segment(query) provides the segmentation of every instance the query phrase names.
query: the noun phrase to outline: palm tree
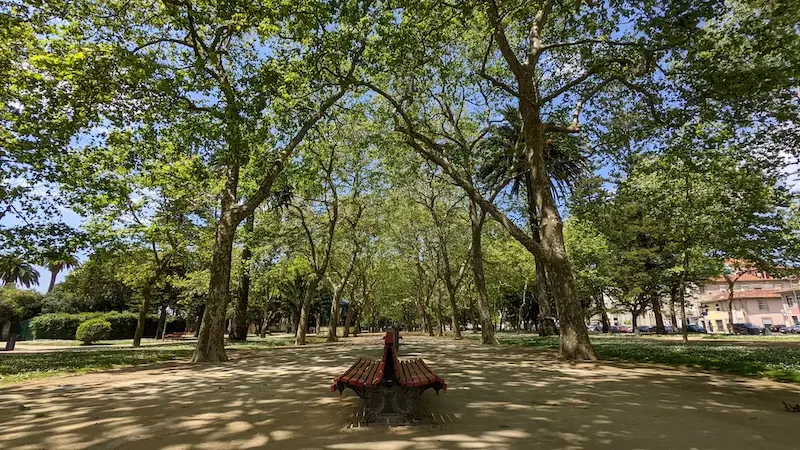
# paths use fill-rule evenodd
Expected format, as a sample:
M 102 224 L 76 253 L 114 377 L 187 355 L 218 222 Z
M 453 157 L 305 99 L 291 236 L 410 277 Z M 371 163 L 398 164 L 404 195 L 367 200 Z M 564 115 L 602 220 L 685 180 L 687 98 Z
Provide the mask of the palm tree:
M 39 285 L 39 272 L 28 262 L 19 257 L 11 255 L 2 255 L 0 258 L 0 281 L 7 285 L 19 283 L 29 288 L 33 285 Z
M 47 267 L 51 274 L 51 280 L 48 289 L 48 293 L 52 290 L 56 282 L 57 275 L 63 270 L 74 268 L 79 266 L 79 261 L 75 256 L 66 254 L 58 254 L 56 255 L 52 255 L 45 258 Z

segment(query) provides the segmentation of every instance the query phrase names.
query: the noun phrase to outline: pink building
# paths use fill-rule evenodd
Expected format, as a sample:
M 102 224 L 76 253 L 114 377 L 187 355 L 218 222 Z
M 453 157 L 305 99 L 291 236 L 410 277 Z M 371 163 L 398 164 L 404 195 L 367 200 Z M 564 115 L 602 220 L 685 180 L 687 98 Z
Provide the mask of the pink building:
M 733 310 L 733 323 L 752 323 L 759 326 L 768 327 L 774 325 L 792 325 L 800 323 L 800 310 L 794 290 L 770 289 L 751 289 L 734 291 Z M 718 292 L 700 301 L 703 311 L 703 319 L 707 329 L 717 332 L 729 332 L 728 327 L 728 292 Z

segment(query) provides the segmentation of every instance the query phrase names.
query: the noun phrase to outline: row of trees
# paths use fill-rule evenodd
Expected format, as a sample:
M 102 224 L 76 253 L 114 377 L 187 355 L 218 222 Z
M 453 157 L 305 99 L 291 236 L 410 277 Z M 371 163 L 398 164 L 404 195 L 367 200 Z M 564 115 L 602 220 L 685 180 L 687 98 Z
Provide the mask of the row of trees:
M 496 304 L 492 299 L 489 242 L 512 238 L 535 264 L 537 315 L 546 334 L 558 319 L 562 358 L 594 359 L 585 324 L 586 304 L 565 244 L 558 182 L 606 157 L 624 170 L 631 154 L 664 156 L 666 167 L 677 167 L 685 184 L 655 187 L 672 211 L 666 222 L 680 235 L 678 276 L 683 287 L 694 277 L 693 255 L 725 251 L 698 241 L 706 226 L 738 232 L 761 213 L 706 216 L 709 225 L 696 223 L 686 208 L 702 208 L 699 172 L 719 168 L 718 177 L 728 176 L 711 155 L 763 130 L 774 136 L 797 116 L 798 37 L 794 27 L 797 5 L 749 0 L 704 2 L 482 1 L 460 3 L 363 1 L 270 3 L 167 0 L 157 3 L 108 0 L 71 3 L 45 1 L 36 6 L 11 3 L 0 16 L 8 26 L 0 61 L 3 68 L 3 180 L 3 213 L 48 211 L 48 204 L 63 202 L 90 219 L 84 231 L 95 249 L 126 255 L 128 283 L 141 299 L 141 326 L 161 284 L 174 273 L 202 299 L 202 319 L 194 361 L 223 361 L 227 310 L 235 291 L 234 336 L 241 339 L 257 274 L 287 262 L 304 274 L 296 340 L 302 345 L 316 295 L 322 285 L 331 292 L 331 317 L 336 318 L 339 300 L 360 283 L 363 298 L 381 298 L 372 313 L 414 304 L 430 332 L 434 314 L 441 325 L 448 311 L 455 334 L 471 300 L 486 344 L 491 343 Z M 3 229 L 4 240 L 24 251 L 71 242 L 76 233 L 46 224 Z M 747 152 L 728 155 L 727 165 L 745 164 L 764 189 L 772 189 L 773 175 L 763 166 L 747 164 Z M 402 228 L 393 239 L 385 233 L 409 217 L 430 219 L 411 242 Z M 388 272 L 401 263 L 413 268 L 410 289 L 397 289 Z M 623 250 L 626 236 L 613 236 L 612 219 L 595 225 Z M 660 247 L 649 231 L 642 231 L 642 248 Z M 649 271 L 651 258 L 632 250 L 633 268 L 640 259 Z M 445 309 L 429 303 L 444 286 Z M 713 207 L 736 206 L 738 192 Z M 58 196 L 46 196 L 35 186 L 57 187 Z M 621 297 L 638 297 L 638 287 L 625 287 Z M 672 206 L 678 192 L 690 200 Z M 531 291 L 523 288 L 521 312 Z M 635 268 L 628 278 L 644 278 Z M 635 226 L 617 222 L 627 233 Z M 375 212 L 390 202 L 394 209 Z

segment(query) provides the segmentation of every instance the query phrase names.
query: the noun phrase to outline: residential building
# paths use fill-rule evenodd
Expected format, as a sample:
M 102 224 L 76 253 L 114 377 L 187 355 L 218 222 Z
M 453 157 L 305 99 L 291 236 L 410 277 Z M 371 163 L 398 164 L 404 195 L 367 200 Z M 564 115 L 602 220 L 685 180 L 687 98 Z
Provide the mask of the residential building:
M 744 273 L 734 280 L 733 323 L 751 323 L 764 327 L 776 325 L 792 325 L 800 321 L 800 308 L 798 304 L 797 293 L 800 289 L 799 281 L 788 278 L 776 278 L 762 272 Z M 699 301 L 701 308 L 700 322 L 709 332 L 730 333 L 728 322 L 729 292 L 729 282 L 723 277 L 717 277 L 710 280 L 700 288 Z
M 609 319 L 611 325 L 626 326 L 633 326 L 632 314 L 628 311 L 619 308 L 619 305 L 614 298 L 608 295 L 604 295 L 604 302 Z M 700 316 L 700 306 L 697 300 L 697 292 L 689 291 L 685 297 L 685 307 L 687 319 L 689 324 L 699 323 Z M 656 319 L 655 315 L 651 309 L 648 309 L 637 316 L 637 326 L 656 326 Z M 671 313 L 669 305 L 669 299 L 666 298 L 662 300 L 662 317 L 665 325 L 671 325 Z M 680 311 L 680 305 L 676 303 L 674 314 L 679 327 L 682 322 L 682 317 Z M 601 323 L 601 319 L 600 315 L 595 315 L 590 318 L 590 323 L 595 324 Z

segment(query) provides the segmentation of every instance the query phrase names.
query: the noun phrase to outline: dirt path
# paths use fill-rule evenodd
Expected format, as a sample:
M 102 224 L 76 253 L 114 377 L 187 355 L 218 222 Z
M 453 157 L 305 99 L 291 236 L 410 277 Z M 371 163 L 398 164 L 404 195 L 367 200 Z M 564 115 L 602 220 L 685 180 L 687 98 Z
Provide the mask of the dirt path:
M 425 410 L 436 418 L 414 427 L 349 427 L 363 402 L 350 391 L 341 396 L 329 392 L 330 379 L 344 371 L 360 355 L 380 356 L 380 338 L 368 335 L 349 345 L 320 346 L 298 349 L 273 349 L 241 354 L 228 363 L 216 365 L 167 364 L 51 380 L 0 388 L 0 448 L 29 449 L 93 448 L 150 449 L 305 448 L 360 449 L 518 448 L 523 449 L 726 449 L 797 448 L 797 437 L 793 434 L 800 415 L 783 411 L 781 400 L 800 402 L 800 387 L 653 366 L 604 363 L 567 364 L 553 361 L 553 353 L 513 347 L 485 348 L 473 343 L 405 336 L 401 356 L 421 355 L 449 384 L 448 392 L 437 396 L 427 391 L 423 396 Z

